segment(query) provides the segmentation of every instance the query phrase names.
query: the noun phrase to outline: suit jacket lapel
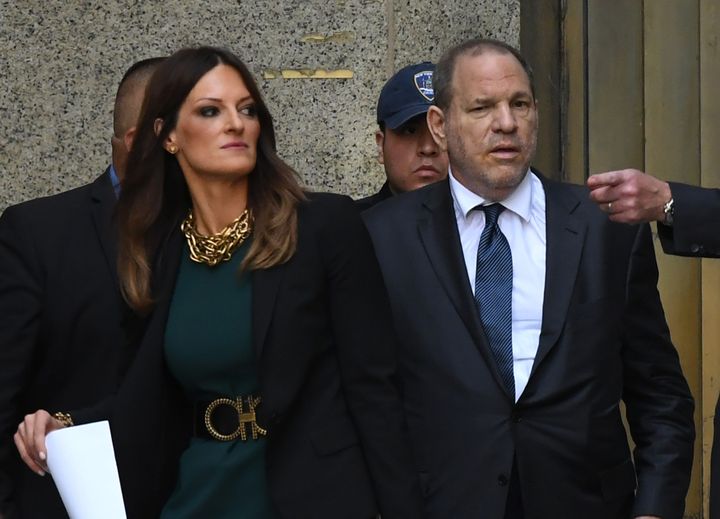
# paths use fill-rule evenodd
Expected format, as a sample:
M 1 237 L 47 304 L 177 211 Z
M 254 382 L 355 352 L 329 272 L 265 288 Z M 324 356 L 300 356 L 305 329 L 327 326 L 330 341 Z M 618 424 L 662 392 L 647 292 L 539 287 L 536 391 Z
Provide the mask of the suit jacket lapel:
M 117 274 L 117 241 L 116 230 L 113 219 L 114 211 L 116 202 L 116 198 L 107 169 L 106 172 L 95 180 L 91 186 L 90 194 L 92 202 L 92 209 L 93 219 L 97 236 L 102 248 L 106 261 L 111 272 L 113 281 L 116 287 L 118 286 Z
M 582 251 L 587 224 L 575 213 L 580 201 L 570 187 L 540 177 L 543 182 L 546 196 L 546 268 L 542 325 L 538 349 L 531 373 L 531 377 L 541 362 L 556 343 L 562 331 L 574 287 Z
M 287 267 L 287 263 L 268 269 L 252 270 L 252 343 L 255 354 L 259 358 L 262 353 L 267 333 L 269 329 L 282 276 Z
M 509 394 L 499 372 L 481 323 L 466 271 L 449 184 L 448 180 L 436 184 L 433 188 L 425 190 L 428 194 L 418 219 L 418 230 L 424 248 L 435 272 L 484 359 L 489 364 L 498 384 Z

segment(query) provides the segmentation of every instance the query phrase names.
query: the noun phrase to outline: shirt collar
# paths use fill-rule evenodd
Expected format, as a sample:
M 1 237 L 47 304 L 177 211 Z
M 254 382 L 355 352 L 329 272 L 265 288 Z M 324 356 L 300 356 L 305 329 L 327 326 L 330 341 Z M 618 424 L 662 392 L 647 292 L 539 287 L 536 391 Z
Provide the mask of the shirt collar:
M 113 188 L 117 199 L 119 197 L 121 189 L 120 182 L 116 171 L 112 163 L 109 168 L 109 175 Z
M 528 172 L 515 190 L 504 200 L 499 202 L 505 207 L 518 215 L 526 222 L 530 220 L 533 195 L 533 183 L 531 178 L 535 176 L 530 169 Z M 478 206 L 487 204 L 487 200 L 473 192 L 458 181 L 454 176 L 451 168 L 449 166 L 449 180 L 452 194 L 456 210 L 466 218 L 470 212 Z

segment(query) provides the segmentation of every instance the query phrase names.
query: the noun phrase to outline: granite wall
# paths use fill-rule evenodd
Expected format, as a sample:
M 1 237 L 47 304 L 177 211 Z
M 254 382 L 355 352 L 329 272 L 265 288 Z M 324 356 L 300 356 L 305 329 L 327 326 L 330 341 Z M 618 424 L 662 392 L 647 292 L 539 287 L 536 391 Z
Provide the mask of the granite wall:
M 375 104 L 381 85 L 398 67 L 427 59 L 436 60 L 445 47 L 473 36 L 491 36 L 517 44 L 519 40 L 520 0 L 265 0 L 161 1 L 123 0 L 0 0 L 0 211 L 10 204 L 79 186 L 100 174 L 109 163 L 112 107 L 116 86 L 127 66 L 138 59 L 171 53 L 181 46 L 204 44 L 227 46 L 245 60 L 258 79 L 276 122 L 280 154 L 301 173 L 306 186 L 358 196 L 369 194 L 381 185 L 384 175 L 374 156 Z

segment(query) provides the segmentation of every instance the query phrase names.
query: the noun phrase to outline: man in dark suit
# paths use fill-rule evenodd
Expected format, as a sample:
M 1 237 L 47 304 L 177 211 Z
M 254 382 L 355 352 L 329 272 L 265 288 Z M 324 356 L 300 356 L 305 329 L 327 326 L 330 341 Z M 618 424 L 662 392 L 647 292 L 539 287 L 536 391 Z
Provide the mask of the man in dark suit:
M 400 343 L 399 359 L 401 383 L 414 454 L 424 488 L 428 514 L 431 518 L 536 519 L 614 519 L 643 518 L 681 519 L 689 483 L 694 437 L 693 402 L 668 332 L 656 286 L 657 270 L 648 226 L 614 225 L 588 200 L 585 188 L 550 181 L 529 169 L 536 145 L 538 117 L 530 68 L 516 49 L 495 40 L 471 40 L 449 50 L 438 63 L 435 75 L 435 105 L 428 111 L 428 124 L 438 144 L 449 152 L 449 179 L 383 203 L 365 213 L 390 296 Z M 629 428 L 637 447 L 632 457 L 621 417 L 620 401 L 625 401 Z
M 22 463 L 14 447 L 12 436 L 24 414 L 41 408 L 72 413 L 73 409 L 90 406 L 115 391 L 133 353 L 127 350 L 121 325 L 124 309 L 116 278 L 116 248 L 112 215 L 147 81 L 162 57 L 137 62 L 125 73 L 115 99 L 112 143 L 112 165 L 91 184 L 57 195 L 27 202 L 7 208 L 0 218 L 0 370 L 0 515 L 6 519 L 68 517 L 51 478 L 34 475 Z
M 612 221 L 633 224 L 656 221 L 659 235 L 664 252 L 675 255 L 697 257 L 720 258 L 720 190 L 664 181 L 635 169 L 627 169 L 607 172 L 590 176 L 587 183 L 591 190 L 590 196 L 609 217 Z M 720 519 L 720 401 L 717 401 L 714 419 L 713 448 L 711 461 L 710 514 L 712 519 Z
M 379 127 L 375 134 L 379 163 L 383 165 L 387 179 L 380 190 L 374 194 L 356 201 L 361 210 L 365 210 L 396 194 L 413 190 L 443 179 L 447 174 L 447 154 L 439 149 L 432 137 L 427 126 L 426 114 L 434 98 L 432 78 L 435 67 L 430 61 L 403 67 L 389 79 L 381 90 L 377 107 L 377 120 Z

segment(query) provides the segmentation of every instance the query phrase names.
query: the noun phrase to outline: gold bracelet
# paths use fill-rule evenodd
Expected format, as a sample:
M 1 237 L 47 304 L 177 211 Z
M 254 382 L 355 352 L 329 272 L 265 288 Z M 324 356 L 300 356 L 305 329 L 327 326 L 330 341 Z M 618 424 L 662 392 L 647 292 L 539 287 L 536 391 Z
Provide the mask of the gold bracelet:
M 70 427 L 74 425 L 73 420 L 70 414 L 61 412 L 56 412 L 52 414 L 52 417 L 61 423 L 65 427 Z

